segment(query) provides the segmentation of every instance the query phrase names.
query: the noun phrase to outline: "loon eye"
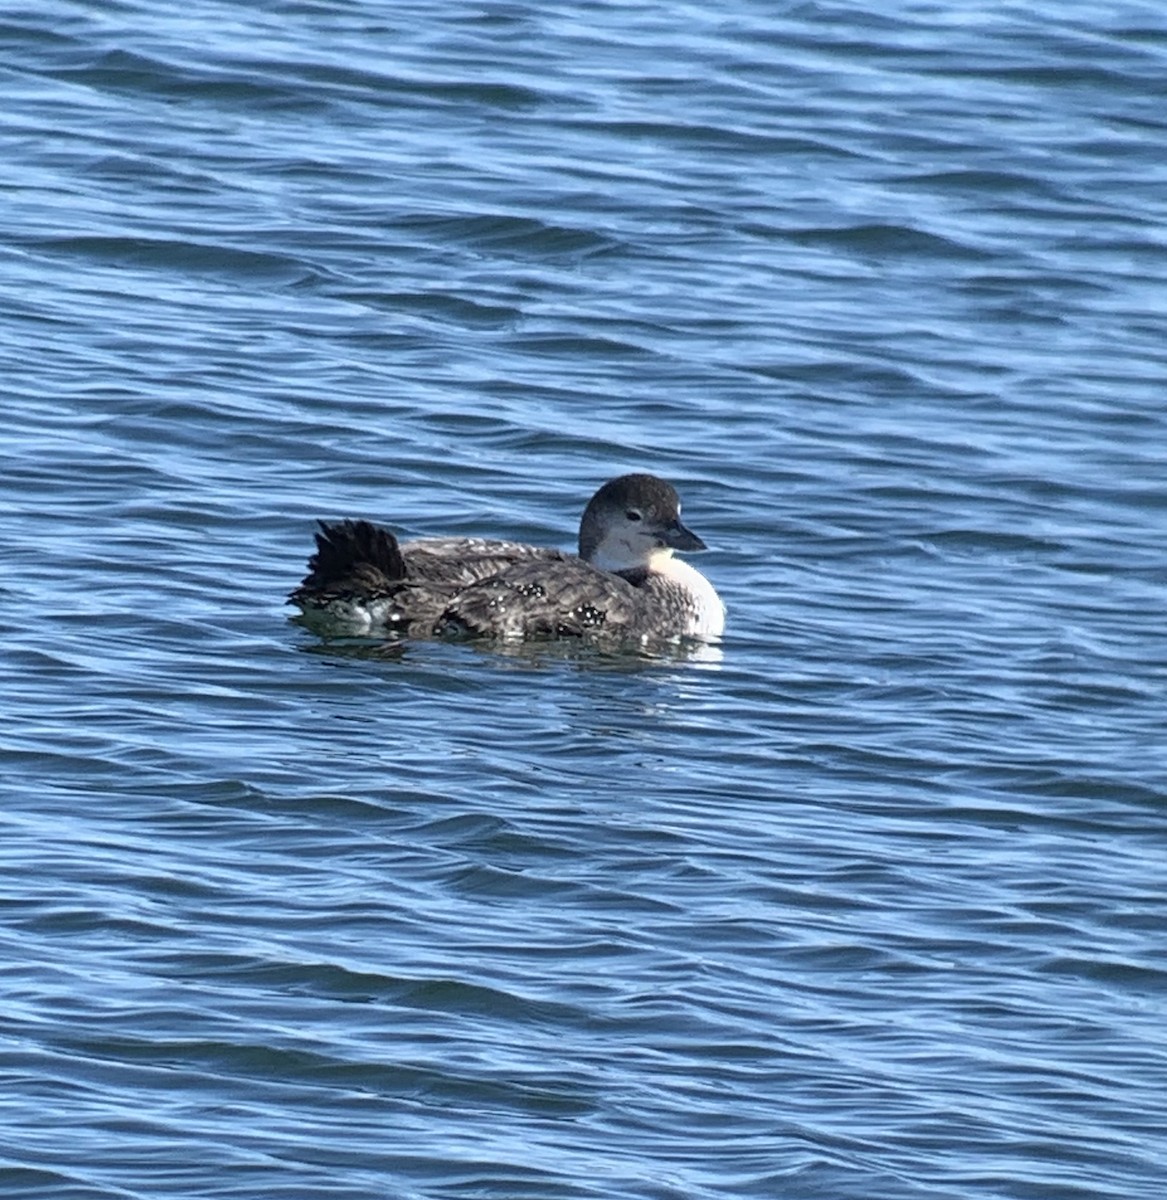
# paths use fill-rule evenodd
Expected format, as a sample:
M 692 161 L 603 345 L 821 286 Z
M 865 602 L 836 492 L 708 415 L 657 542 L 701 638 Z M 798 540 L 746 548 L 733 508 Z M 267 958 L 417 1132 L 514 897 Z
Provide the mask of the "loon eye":
M 642 520 L 642 515 L 638 510 L 630 509 L 626 511 L 625 515 L 628 520 L 632 522 L 638 522 Z

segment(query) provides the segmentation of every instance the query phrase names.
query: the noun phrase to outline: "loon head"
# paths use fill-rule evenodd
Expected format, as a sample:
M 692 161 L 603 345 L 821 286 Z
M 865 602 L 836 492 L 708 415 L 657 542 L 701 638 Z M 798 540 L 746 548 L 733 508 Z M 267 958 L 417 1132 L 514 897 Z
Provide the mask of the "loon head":
M 658 569 L 676 550 L 697 551 L 706 549 L 705 542 L 680 522 L 680 499 L 675 489 L 665 481 L 649 474 L 628 474 L 609 481 L 595 493 L 584 512 L 579 529 L 579 553 L 584 560 L 603 570 Z

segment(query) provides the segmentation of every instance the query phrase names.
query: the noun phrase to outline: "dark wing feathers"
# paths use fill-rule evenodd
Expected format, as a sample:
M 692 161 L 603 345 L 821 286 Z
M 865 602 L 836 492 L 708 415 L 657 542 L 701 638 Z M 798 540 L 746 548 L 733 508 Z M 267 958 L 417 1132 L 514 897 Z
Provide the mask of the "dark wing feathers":
M 573 556 L 563 555 L 553 571 L 547 571 L 545 563 L 535 560 L 515 563 L 505 570 L 468 587 L 453 597 L 438 622 L 438 631 L 455 630 L 476 636 L 549 637 L 573 637 L 606 632 L 617 634 L 637 614 L 636 587 L 623 577 L 602 571 Z
M 288 599 L 313 615 L 337 612 L 343 623 L 345 606 L 388 601 L 382 610 L 386 625 L 397 631 L 429 636 L 464 593 L 493 580 L 509 578 L 512 571 L 538 569 L 553 560 L 558 568 L 578 560 L 559 551 L 519 543 L 476 538 L 447 538 L 421 539 L 401 545 L 392 533 L 365 520 L 346 520 L 336 523 L 320 522 L 315 554 L 309 559 L 307 576 Z M 501 632 L 494 627 L 481 629 L 482 634 Z

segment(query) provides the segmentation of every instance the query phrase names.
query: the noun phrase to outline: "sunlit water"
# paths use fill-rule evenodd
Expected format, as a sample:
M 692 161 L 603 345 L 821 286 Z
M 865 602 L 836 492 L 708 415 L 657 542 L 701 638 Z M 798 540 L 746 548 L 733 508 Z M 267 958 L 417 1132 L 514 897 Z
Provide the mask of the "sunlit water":
M 239 3 L 51 3 L 0 19 L 3 89 L 1 526 L 0 1191 L 58 1198 L 674 1198 L 1159 1200 L 1167 1186 L 1164 744 L 1167 20 L 1159 5 L 772 5 Z M 282 598 L 301 576 L 315 517 L 372 516 L 406 534 L 475 533 L 570 546 L 582 504 L 603 478 L 640 468 L 675 481 L 731 617 L 717 656 L 645 659 L 556 646 L 326 644 L 290 622 Z

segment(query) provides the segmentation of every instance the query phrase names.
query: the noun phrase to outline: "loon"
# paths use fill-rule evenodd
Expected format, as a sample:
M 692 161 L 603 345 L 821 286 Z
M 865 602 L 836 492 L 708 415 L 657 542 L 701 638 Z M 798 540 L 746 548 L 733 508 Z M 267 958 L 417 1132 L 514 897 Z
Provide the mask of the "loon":
M 597 638 L 647 643 L 693 638 L 709 641 L 722 635 L 726 609 L 709 580 L 673 552 L 706 550 L 706 544 L 680 521 L 680 500 L 673 486 L 650 474 L 628 474 L 608 481 L 591 497 L 579 526 L 578 555 L 517 542 L 468 537 L 423 538 L 402 543 L 389 531 L 364 520 L 320 521 L 306 577 L 287 599 L 301 610 L 303 623 L 323 634 L 429 637 L 448 635 L 502 639 Z

